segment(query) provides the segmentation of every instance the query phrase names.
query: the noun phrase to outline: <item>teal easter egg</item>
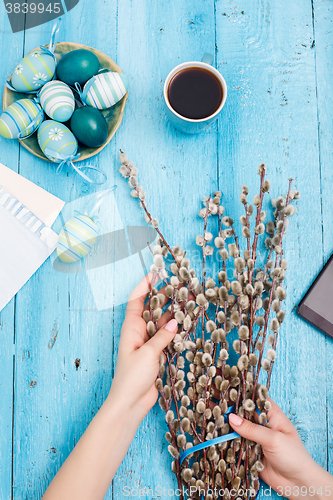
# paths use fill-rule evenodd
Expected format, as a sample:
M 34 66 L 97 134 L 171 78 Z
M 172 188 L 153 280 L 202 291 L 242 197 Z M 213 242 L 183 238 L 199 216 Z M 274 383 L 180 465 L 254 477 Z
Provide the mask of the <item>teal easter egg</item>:
M 127 77 L 123 73 L 111 72 L 105 72 L 94 76 L 87 82 L 83 90 L 82 101 L 86 104 L 101 110 L 109 108 L 113 106 L 123 98 L 127 92 L 129 86 Z
M 62 57 L 57 66 L 57 75 L 58 79 L 73 87 L 77 82 L 82 86 L 94 75 L 99 71 L 99 61 L 96 55 L 91 51 L 83 49 L 78 50 L 75 50 L 68 53 L 63 57 Z
M 99 110 L 85 105 L 84 107 L 77 109 L 72 116 L 70 124 L 71 130 L 79 141 L 86 146 L 91 147 L 98 147 L 106 142 L 108 135 L 108 127 L 105 118 Z
M 11 139 L 24 138 L 30 135 L 36 131 L 42 122 L 44 117 L 44 114 L 41 106 L 31 99 L 21 99 L 10 105 L 0 116 L 0 133 L 3 137 Z
M 86 256 L 91 250 L 97 241 L 98 231 L 96 223 L 89 217 L 85 215 L 76 215 L 65 224 L 58 237 L 57 253 L 60 260 L 67 263 L 73 263 Z
M 73 134 L 64 124 L 51 120 L 47 120 L 43 122 L 38 131 L 38 142 L 41 149 L 47 158 L 54 162 L 59 163 L 76 154 L 78 146 L 76 138 Z
M 55 73 L 55 58 L 41 50 L 36 50 L 24 57 L 24 58 L 16 67 L 12 76 L 11 81 L 12 85 L 17 91 L 24 92 L 36 91 L 52 79 Z
M 42 87 L 39 96 L 40 102 L 46 114 L 52 119 L 59 122 L 67 122 L 71 117 L 75 108 L 75 99 L 72 90 L 64 83 L 60 81 L 51 81 Z

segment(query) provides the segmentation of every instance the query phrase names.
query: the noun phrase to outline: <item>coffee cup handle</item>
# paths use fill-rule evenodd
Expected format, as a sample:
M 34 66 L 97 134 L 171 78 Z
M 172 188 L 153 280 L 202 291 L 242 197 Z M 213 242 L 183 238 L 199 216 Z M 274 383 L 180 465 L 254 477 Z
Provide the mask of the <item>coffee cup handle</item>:
M 214 57 L 213 55 L 209 53 L 205 53 L 203 57 L 201 62 L 211 65 L 212 65 L 213 61 L 214 61 Z

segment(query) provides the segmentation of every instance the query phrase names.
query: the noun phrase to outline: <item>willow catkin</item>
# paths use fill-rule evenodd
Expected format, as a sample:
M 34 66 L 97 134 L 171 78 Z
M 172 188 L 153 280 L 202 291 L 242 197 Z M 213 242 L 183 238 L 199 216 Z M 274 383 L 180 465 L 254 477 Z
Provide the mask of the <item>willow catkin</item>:
M 283 248 L 284 240 L 290 217 L 295 216 L 296 210 L 291 202 L 300 198 L 299 191 L 291 191 L 291 181 L 286 195 L 272 199 L 273 213 L 270 221 L 268 209 L 263 205 L 265 197 L 272 188 L 266 176 L 266 166 L 263 162 L 258 169 L 261 189 L 253 197 L 253 206 L 249 202 L 249 188 L 243 184 L 240 197 L 243 213 L 240 217 L 240 230 L 244 238 L 239 238 L 234 221 L 221 205 L 222 193 L 217 191 L 202 199 L 202 208 L 198 211 L 204 229 L 194 237 L 196 248 L 196 259 L 191 262 L 191 255 L 179 245 L 171 247 L 161 235 L 161 224 L 158 219 L 150 215 L 143 186 L 139 185 L 138 170 L 122 151 L 120 174 L 128 180 L 132 196 L 138 199 L 147 223 L 160 232 L 152 251 L 153 261 L 151 268 L 153 279 L 143 317 L 148 336 L 154 336 L 165 311 L 178 322 L 179 328 L 175 338 L 164 351 L 160 362 L 156 386 L 160 394 L 159 405 L 165 413 L 168 449 L 172 459 L 172 471 L 178 476 L 178 483 L 186 487 L 190 485 L 201 488 L 224 484 L 224 500 L 235 500 L 230 491 L 250 487 L 254 495 L 259 485 L 257 478 L 263 467 L 261 446 L 248 440 L 246 449 L 241 447 L 241 439 L 225 441 L 198 453 L 191 453 L 180 469 L 179 458 L 185 449 L 190 449 L 197 444 L 229 433 L 228 404 L 234 403 L 233 411 L 252 420 L 257 405 L 260 424 L 269 426 L 269 411 L 268 390 L 273 366 L 277 358 L 277 344 L 285 314 L 282 306 L 287 294 L 284 285 L 285 274 L 288 267 Z M 266 258 L 261 257 L 260 267 L 257 261 L 257 250 L 266 247 Z M 165 285 L 164 293 L 158 292 L 158 280 Z M 201 498 L 197 489 L 192 498 Z M 258 383 L 259 373 L 266 382 Z M 202 257 L 198 268 L 198 251 Z M 233 468 L 236 462 L 239 466 L 236 473 Z

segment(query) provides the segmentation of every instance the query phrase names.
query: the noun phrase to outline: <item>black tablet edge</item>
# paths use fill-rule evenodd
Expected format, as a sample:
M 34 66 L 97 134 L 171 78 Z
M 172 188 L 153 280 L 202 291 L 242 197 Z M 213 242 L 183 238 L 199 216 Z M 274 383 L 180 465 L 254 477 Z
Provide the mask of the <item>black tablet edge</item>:
M 333 338 L 333 324 L 328 321 L 304 304 L 300 304 L 297 309 L 298 314 L 303 318 L 309 322 L 314 326 L 326 334 Z
M 333 259 L 333 255 L 332 254 L 320 272 L 311 285 L 306 293 L 301 300 L 297 308 L 297 314 L 309 322 L 314 326 L 328 335 L 333 338 L 333 325 L 324 318 L 305 305 L 304 302 L 307 297 L 312 290 L 316 283 L 329 265 Z M 306 314 L 309 310 L 312 315 L 312 319 L 308 316 Z M 313 319 L 318 320 L 318 324 L 316 324 L 311 320 Z M 323 327 L 319 326 L 320 323 Z M 328 325 L 330 328 L 329 330 Z

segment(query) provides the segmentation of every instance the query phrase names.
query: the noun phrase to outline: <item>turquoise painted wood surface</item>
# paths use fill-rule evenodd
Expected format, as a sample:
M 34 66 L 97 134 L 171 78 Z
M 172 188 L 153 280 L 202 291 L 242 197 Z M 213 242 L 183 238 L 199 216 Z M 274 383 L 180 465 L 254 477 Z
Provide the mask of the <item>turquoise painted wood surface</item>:
M 246 183 L 254 193 L 257 186 L 256 168 L 261 161 L 267 162 L 273 197 L 286 189 L 287 177 L 293 177 L 302 195 L 286 241 L 286 255 L 289 262 L 287 281 L 287 319 L 283 327 L 272 385 L 272 396 L 295 424 L 306 447 L 318 463 L 333 473 L 333 400 L 332 377 L 333 341 L 298 318 L 295 311 L 297 304 L 333 250 L 332 156 L 333 2 L 325 0 L 297 0 L 290 2 L 255 0 L 150 1 L 126 0 L 109 2 L 81 0 L 64 18 L 60 39 L 90 45 L 109 54 L 131 79 L 131 89 L 123 123 L 113 140 L 92 163 L 108 171 L 108 187 L 118 183 L 115 198 L 123 225 L 139 225 L 144 223 L 135 200 L 129 198 L 127 185 L 118 174 L 118 152 L 121 147 L 139 167 L 141 180 L 146 187 L 151 210 L 160 220 L 167 238 L 172 243 L 179 243 L 194 255 L 193 239 L 201 227 L 197 214 L 202 196 L 221 188 L 228 211 L 240 216 L 238 200 L 241 183 Z M 39 499 L 107 396 L 114 372 L 118 342 L 125 309 L 114 297 L 108 309 L 97 311 L 91 285 L 85 273 L 74 275 L 55 272 L 49 259 L 0 314 L 0 499 Z M 215 63 L 228 84 L 228 100 L 219 120 L 207 133 L 194 137 L 182 135 L 169 125 L 164 115 L 162 91 L 164 79 L 173 66 L 183 61 L 200 59 L 205 51 L 215 53 Z M 124 498 L 124 488 L 171 488 L 175 486 L 164 436 L 165 428 L 163 416 L 157 405 L 144 420 L 105 498 L 110 499 Z M 56 177 L 53 165 L 34 158 L 16 143 L 0 138 L 0 157 L 1 162 L 68 202 L 83 197 L 82 183 L 70 170 Z M 0 20 L 0 48 L 6 55 L 1 58 L 0 79 L 4 83 L 21 57 L 39 44 L 48 42 L 52 23 L 13 35 L 2 4 Z M 116 290 L 120 278 L 111 273 L 98 286 Z M 128 279 L 139 281 L 142 271 L 134 266 Z

